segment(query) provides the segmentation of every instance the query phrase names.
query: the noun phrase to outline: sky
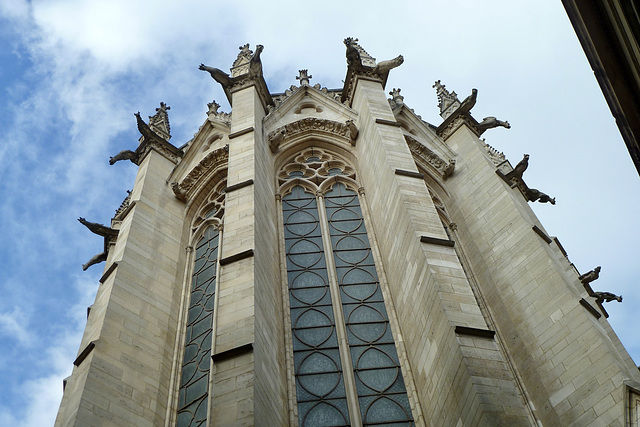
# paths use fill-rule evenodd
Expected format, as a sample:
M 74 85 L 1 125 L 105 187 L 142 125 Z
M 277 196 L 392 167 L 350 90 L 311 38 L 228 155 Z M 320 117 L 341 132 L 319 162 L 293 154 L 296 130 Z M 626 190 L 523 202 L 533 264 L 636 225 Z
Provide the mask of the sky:
M 560 1 L 533 2 L 452 0 L 445 2 L 349 2 L 326 0 L 322 2 L 262 1 L 225 2 L 205 0 L 182 2 L 114 0 L 0 0 L 0 230 L 0 384 L 0 426 L 52 426 L 62 395 L 62 380 L 71 373 L 86 320 L 86 308 L 93 303 L 104 263 L 83 272 L 80 266 L 102 249 L 103 242 L 76 221 L 79 216 L 107 225 L 134 182 L 137 167 L 128 161 L 109 166 L 108 158 L 123 149 L 136 149 L 138 136 L 133 112 L 151 116 L 162 100 L 170 106 L 172 144 L 180 146 L 189 140 L 206 119 L 207 103 L 215 99 L 226 113 L 231 110 L 221 89 L 208 75 L 196 69 L 200 63 L 228 70 L 242 44 L 264 44 L 262 60 L 265 79 L 271 92 L 281 92 L 295 84 L 299 69 L 308 68 L 312 84 L 341 89 L 346 70 L 344 38 L 352 35 L 378 61 L 404 55 L 404 65 L 391 71 L 386 90 L 401 88 L 405 103 L 430 124 L 441 124 L 433 82 L 439 80 L 463 99 L 476 87 L 479 95 L 472 113 L 477 120 L 490 115 L 510 122 L 512 129 L 491 129 L 482 136 L 515 165 L 526 152 L 531 157 L 524 177 L 528 185 L 556 197 L 557 205 L 531 204 L 549 235 L 557 236 L 580 273 L 602 265 L 600 277 L 591 287 L 624 295 L 622 303 L 608 303 L 609 321 L 636 362 L 640 362 L 640 336 L 636 330 L 640 292 L 636 282 L 640 274 L 639 177 Z

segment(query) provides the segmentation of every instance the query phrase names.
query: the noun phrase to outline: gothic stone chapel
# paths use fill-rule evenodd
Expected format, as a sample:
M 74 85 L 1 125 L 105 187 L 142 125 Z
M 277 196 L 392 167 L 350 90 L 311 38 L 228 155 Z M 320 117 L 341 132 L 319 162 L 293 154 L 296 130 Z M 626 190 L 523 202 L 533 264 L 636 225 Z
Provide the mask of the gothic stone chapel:
M 89 229 L 104 238 L 104 252 L 93 257 L 83 268 L 105 261 L 105 267 L 73 370 L 66 383 L 56 426 L 410 426 L 637 425 L 640 402 L 640 372 L 609 325 L 603 303 L 618 296 L 591 289 L 599 269 L 580 275 L 556 238 L 549 236 L 530 208 L 529 202 L 555 203 L 555 199 L 525 183 L 523 176 L 529 160 L 527 154 L 514 168 L 504 155 L 479 139 L 487 129 L 510 125 L 491 116 L 479 121 L 471 115 L 478 91 L 461 101 L 438 80 L 435 85 L 443 122 L 433 126 L 404 104 L 399 88 L 384 94 L 389 71 L 403 63 L 403 57 L 378 62 L 352 38 L 345 39 L 347 70 L 343 89 L 329 89 L 312 83 L 306 69 L 299 72 L 299 85 L 273 95 L 264 81 L 260 56 L 263 46 L 243 46 L 229 73 L 204 65 L 199 66 L 223 87 L 233 113 L 222 113 L 214 101 L 194 138 L 178 147 L 171 144 L 167 106 L 162 103 L 147 123 L 137 114 L 140 143 L 134 151 L 123 150 L 109 161 L 129 160 L 139 167 L 133 188 L 107 227 L 81 219 Z

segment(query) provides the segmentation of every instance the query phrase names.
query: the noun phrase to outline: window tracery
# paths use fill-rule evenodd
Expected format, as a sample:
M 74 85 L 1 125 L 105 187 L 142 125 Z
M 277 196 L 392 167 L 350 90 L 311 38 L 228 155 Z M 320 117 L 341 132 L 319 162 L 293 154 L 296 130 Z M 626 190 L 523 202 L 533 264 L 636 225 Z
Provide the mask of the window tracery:
M 413 425 L 413 420 L 397 353 L 361 209 L 355 170 L 343 158 L 318 148 L 308 148 L 282 167 L 278 175 L 283 213 L 289 304 L 293 342 L 293 361 L 296 380 L 296 395 L 300 425 L 348 425 L 361 423 L 365 425 Z

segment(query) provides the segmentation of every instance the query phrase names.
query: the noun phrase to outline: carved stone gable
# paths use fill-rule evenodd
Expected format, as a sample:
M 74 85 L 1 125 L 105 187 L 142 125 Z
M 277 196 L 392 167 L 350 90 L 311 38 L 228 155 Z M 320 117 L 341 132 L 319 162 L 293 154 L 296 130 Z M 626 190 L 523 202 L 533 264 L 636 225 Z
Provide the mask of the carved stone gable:
M 153 116 L 149 116 L 149 127 L 157 134 L 167 141 L 171 138 L 170 131 L 170 127 L 168 113 L 169 108 L 164 102 L 160 102 L 160 107 L 156 108 L 156 112 Z

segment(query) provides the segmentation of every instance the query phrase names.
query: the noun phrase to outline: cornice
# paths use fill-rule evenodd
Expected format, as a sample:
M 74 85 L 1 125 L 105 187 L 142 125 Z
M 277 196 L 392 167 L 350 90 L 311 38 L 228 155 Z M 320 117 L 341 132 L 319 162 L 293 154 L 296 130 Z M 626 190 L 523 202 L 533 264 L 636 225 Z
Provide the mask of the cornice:
M 165 141 L 155 140 L 149 140 L 143 137 L 143 140 L 136 151 L 137 155 L 137 158 L 134 162 L 138 167 L 152 150 L 157 152 L 175 164 L 177 164 L 184 154 L 183 151 L 177 148 L 170 143 Z
M 328 134 L 342 138 L 344 142 L 355 146 L 355 142 L 357 135 L 357 130 L 352 122 L 342 123 L 326 119 L 312 118 L 306 118 L 284 125 L 269 133 L 267 137 L 270 149 L 274 153 L 278 151 L 280 145 L 290 140 L 305 134 L 314 133 Z
M 477 127 L 478 123 L 471 115 L 466 112 L 458 112 L 455 112 L 446 119 L 443 122 L 436 130 L 437 135 L 446 141 L 453 133 L 463 125 L 466 125 L 476 136 L 480 136 L 480 133 Z
M 448 178 L 452 174 L 455 167 L 455 160 L 446 161 L 444 160 L 434 152 L 409 135 L 404 134 L 404 136 L 410 150 L 413 155 L 421 159 L 437 171 L 441 176 L 444 179 Z

